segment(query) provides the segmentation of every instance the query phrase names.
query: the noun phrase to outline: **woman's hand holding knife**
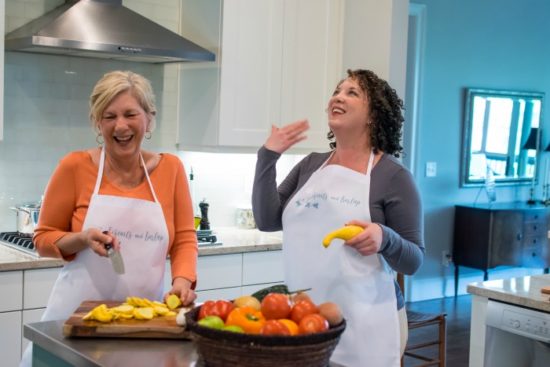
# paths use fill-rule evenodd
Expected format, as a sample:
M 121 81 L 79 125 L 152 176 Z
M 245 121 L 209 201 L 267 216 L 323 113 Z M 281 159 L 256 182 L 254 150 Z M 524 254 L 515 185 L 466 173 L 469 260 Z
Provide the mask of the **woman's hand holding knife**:
M 120 251 L 120 243 L 116 237 L 109 232 L 104 233 L 99 229 L 95 228 L 91 228 L 77 233 L 70 232 L 56 242 L 56 244 L 64 256 L 69 256 L 77 253 L 88 247 L 100 256 L 108 257 L 107 251 L 105 245 L 110 243 L 115 251 Z

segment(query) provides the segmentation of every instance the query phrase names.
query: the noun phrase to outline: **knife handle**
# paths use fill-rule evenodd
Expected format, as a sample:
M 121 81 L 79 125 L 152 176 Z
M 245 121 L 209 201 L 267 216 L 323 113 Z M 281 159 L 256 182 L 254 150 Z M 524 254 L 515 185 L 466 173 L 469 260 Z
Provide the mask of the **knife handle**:
M 105 244 L 104 245 L 104 246 L 107 251 L 111 249 L 112 249 L 113 245 L 112 246 L 112 242 L 110 242 Z M 108 233 L 108 231 L 103 231 L 102 233 L 107 235 Z

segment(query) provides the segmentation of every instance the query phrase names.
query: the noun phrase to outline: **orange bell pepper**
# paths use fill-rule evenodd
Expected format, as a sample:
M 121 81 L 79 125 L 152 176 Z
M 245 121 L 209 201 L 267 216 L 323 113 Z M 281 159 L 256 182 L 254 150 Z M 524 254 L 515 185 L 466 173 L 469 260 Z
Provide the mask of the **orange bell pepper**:
M 261 329 L 265 322 L 265 318 L 259 310 L 258 312 L 255 308 L 245 306 L 233 309 L 229 314 L 226 321 L 226 326 L 231 325 L 235 325 L 240 327 L 247 333 L 255 334 L 259 334 Z

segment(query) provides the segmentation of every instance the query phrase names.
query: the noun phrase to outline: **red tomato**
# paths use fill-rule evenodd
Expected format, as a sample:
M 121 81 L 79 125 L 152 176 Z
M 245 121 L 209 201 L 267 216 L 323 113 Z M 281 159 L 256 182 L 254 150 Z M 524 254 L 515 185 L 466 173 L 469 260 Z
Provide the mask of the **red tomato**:
M 288 317 L 291 311 L 291 307 L 289 299 L 286 295 L 279 293 L 270 293 L 265 296 L 261 303 L 261 311 L 266 319 L 283 319 Z
M 210 300 L 201 305 L 198 318 L 199 320 L 207 316 L 219 316 L 222 320 L 226 320 L 229 313 L 233 310 L 234 306 L 232 302 L 227 301 L 223 300 L 218 300 L 216 301 Z
M 260 334 L 267 335 L 291 335 L 291 333 L 287 326 L 283 323 L 277 320 L 267 320 L 260 330 Z
M 298 324 L 299 324 L 303 317 L 310 314 L 318 313 L 318 309 L 316 305 L 311 301 L 307 300 L 303 300 L 296 303 L 292 308 L 290 316 L 291 319 Z
M 303 317 L 299 324 L 299 334 L 308 334 L 315 333 L 327 330 L 329 326 L 327 321 L 324 317 L 317 313 L 313 314 L 310 314 Z

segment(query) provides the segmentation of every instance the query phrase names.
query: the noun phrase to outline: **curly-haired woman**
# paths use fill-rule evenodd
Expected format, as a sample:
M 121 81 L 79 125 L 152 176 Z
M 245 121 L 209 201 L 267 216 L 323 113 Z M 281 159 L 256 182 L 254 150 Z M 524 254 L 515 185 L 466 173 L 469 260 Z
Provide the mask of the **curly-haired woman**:
M 347 327 L 331 359 L 346 366 L 398 366 L 407 338 L 407 323 L 403 297 L 392 271 L 412 275 L 421 265 L 424 255 L 422 210 L 420 197 L 411 174 L 396 158 L 403 152 L 400 142 L 403 119 L 402 113 L 403 103 L 394 90 L 374 73 L 367 70 L 348 70 L 348 76 L 338 84 L 328 104 L 330 152 L 311 153 L 295 166 L 278 188 L 276 182 L 276 163 L 281 154 L 304 138 L 309 125 L 307 120 L 300 120 L 280 128 L 273 127 L 270 135 L 258 154 L 252 199 L 255 220 L 260 230 L 269 231 L 283 230 L 283 250 L 285 266 L 285 281 L 291 289 L 312 288 L 311 295 L 315 302 L 333 301 L 339 304 L 347 321 Z M 349 240 L 324 248 L 321 243 L 325 234 L 345 224 L 354 224 L 365 228 L 361 233 Z

